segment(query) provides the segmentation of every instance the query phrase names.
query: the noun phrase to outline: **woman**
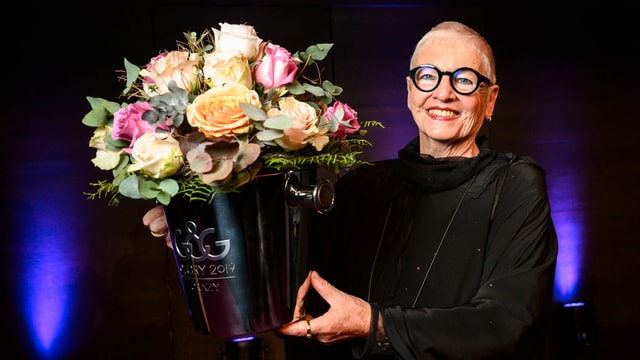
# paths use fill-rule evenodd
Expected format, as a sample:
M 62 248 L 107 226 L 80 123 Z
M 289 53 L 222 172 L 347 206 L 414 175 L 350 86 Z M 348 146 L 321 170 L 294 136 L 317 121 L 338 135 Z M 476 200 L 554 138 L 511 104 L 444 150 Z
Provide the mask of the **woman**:
M 289 354 L 298 353 L 306 358 L 359 358 L 377 354 L 400 359 L 500 359 L 544 359 L 547 326 L 550 315 L 557 248 L 557 239 L 551 217 L 543 170 L 531 158 L 495 153 L 485 137 L 478 135 L 484 122 L 491 120 L 499 90 L 492 49 L 477 32 L 458 22 L 443 22 L 427 33 L 416 46 L 407 78 L 407 104 L 418 129 L 418 137 L 399 152 L 399 158 L 362 167 L 343 177 L 336 185 L 336 207 L 322 221 L 317 231 L 333 229 L 318 236 L 316 254 L 323 253 L 327 257 L 315 259 L 318 272 L 312 272 L 300 288 L 294 321 L 278 331 L 284 336 L 311 337 L 320 343 L 336 345 L 310 350 L 309 346 L 290 340 Z M 312 287 L 324 301 L 320 312 L 312 315 L 312 303 L 305 307 L 305 297 Z M 318 273 L 326 274 L 327 282 Z

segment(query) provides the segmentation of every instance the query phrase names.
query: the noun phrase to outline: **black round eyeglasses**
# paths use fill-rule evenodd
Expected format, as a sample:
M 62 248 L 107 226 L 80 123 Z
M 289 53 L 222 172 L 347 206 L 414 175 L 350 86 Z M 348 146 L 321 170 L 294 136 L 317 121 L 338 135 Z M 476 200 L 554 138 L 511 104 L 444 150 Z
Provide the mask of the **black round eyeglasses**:
M 491 86 L 491 81 L 472 68 L 463 67 L 451 72 L 447 71 L 442 71 L 432 65 L 420 65 L 410 70 L 409 73 L 413 83 L 418 89 L 424 92 L 430 92 L 436 89 L 440 83 L 444 75 L 448 75 L 452 87 L 455 92 L 462 95 L 468 95 L 473 93 L 479 88 L 481 83 L 485 83 Z

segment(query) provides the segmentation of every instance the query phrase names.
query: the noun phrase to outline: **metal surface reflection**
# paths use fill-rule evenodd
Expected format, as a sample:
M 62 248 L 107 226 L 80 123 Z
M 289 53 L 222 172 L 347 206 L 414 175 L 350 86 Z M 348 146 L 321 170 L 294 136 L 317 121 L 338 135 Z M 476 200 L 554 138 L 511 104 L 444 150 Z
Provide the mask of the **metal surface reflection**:
M 225 338 L 232 338 L 270 331 L 291 321 L 296 292 L 307 272 L 307 229 L 310 215 L 316 212 L 322 213 L 330 210 L 333 203 L 333 185 L 322 180 L 314 186 L 304 185 L 315 182 L 315 169 L 286 174 L 282 173 L 260 177 L 253 183 L 245 185 L 239 192 L 217 194 L 211 203 L 175 198 L 165 209 L 170 229 L 176 263 L 194 327 L 199 333 Z M 286 194 L 292 187 L 295 177 L 295 197 Z

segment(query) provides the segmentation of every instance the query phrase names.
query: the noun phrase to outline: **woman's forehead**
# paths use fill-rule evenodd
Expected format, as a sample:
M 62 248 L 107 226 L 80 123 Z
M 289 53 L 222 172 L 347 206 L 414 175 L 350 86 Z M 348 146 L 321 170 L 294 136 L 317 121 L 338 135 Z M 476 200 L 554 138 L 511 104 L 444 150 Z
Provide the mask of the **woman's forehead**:
M 482 56 L 479 50 L 469 38 L 459 37 L 436 37 L 429 40 L 423 44 L 419 51 L 417 59 L 418 63 L 413 65 L 427 64 L 431 64 L 445 71 L 452 71 L 461 67 L 469 67 L 478 70 L 484 70 L 482 67 Z

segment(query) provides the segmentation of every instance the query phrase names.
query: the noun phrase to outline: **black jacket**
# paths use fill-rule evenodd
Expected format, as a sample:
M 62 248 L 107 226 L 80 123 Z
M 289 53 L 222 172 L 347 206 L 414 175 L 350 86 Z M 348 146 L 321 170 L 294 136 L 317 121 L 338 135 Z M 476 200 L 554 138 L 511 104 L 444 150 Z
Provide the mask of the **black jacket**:
M 399 158 L 359 167 L 336 182 L 336 205 L 332 211 L 318 218 L 313 232 L 311 265 L 336 287 L 380 306 L 391 349 L 382 354 L 373 340 L 349 342 L 328 346 L 293 341 L 287 345 L 287 359 L 350 359 L 381 354 L 390 359 L 540 359 L 545 357 L 546 335 L 551 307 L 557 249 L 557 238 L 551 217 L 543 169 L 531 158 L 494 153 L 485 137 L 477 139 L 481 152 L 474 158 L 439 159 L 419 155 L 417 138 L 399 152 Z M 326 310 L 326 304 L 316 298 L 309 301 L 317 316 Z

